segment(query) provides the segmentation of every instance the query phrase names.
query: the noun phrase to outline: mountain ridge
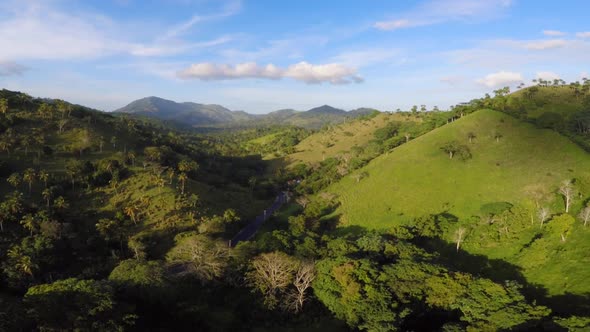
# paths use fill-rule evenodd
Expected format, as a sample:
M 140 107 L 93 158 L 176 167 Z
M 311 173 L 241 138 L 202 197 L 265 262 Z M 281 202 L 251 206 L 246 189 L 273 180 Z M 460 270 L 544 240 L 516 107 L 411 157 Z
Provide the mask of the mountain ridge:
M 347 118 L 354 118 L 368 114 L 377 110 L 369 108 L 363 108 L 347 111 L 327 105 L 312 108 L 306 111 L 300 111 L 292 109 L 282 109 L 265 114 L 253 114 L 243 111 L 233 111 L 221 105 L 215 104 L 204 104 L 193 102 L 177 102 L 155 96 L 150 96 L 133 101 L 125 106 L 113 111 L 113 113 L 123 113 L 149 117 L 164 120 L 176 122 L 195 127 L 237 123 L 242 124 L 246 123 L 251 124 L 255 122 L 262 124 L 270 124 L 293 125 L 314 129 L 318 129 L 327 124 L 342 122 Z

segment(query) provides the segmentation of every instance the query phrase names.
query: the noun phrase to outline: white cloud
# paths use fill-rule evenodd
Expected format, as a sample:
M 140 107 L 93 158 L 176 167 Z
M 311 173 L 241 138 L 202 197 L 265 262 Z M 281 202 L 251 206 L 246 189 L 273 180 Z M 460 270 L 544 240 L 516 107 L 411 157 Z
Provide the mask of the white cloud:
M 543 33 L 545 36 L 556 37 L 562 36 L 566 35 L 566 33 L 561 31 L 555 30 L 544 30 Z
M 11 61 L 0 61 L 0 76 L 6 76 L 21 75 L 30 68 L 27 67 Z
M 443 23 L 451 21 L 464 20 L 484 20 L 496 16 L 512 4 L 512 0 L 429 0 L 402 15 L 391 20 L 375 22 L 374 27 L 381 30 L 390 31 L 405 28 L 423 26 Z
M 201 63 L 193 64 L 187 68 L 177 73 L 179 78 L 188 79 L 213 80 L 238 79 L 249 78 L 274 79 L 290 78 L 310 84 L 327 82 L 333 84 L 347 84 L 352 82 L 359 83 L 363 81 L 361 77 L 357 75 L 356 69 L 341 64 L 335 63 L 320 65 L 315 65 L 305 62 L 294 64 L 286 68 L 281 68 L 272 64 L 268 64 L 264 66 L 259 65 L 254 62 L 250 62 L 234 65 L 207 63 Z
M 483 78 L 476 80 L 477 83 L 484 85 L 491 88 L 508 85 L 525 81 L 521 73 L 503 71 L 499 71 L 501 72 L 493 73 L 488 75 Z
M 541 72 L 537 72 L 536 74 L 536 78 L 545 80 L 552 81 L 556 79 L 560 79 L 561 78 L 560 75 L 557 74 L 553 72 L 547 71 L 543 71 Z
M 125 54 L 144 57 L 178 54 L 203 48 L 212 47 L 231 40 L 229 37 L 221 37 L 210 41 L 189 42 L 178 37 L 200 21 L 225 17 L 234 14 L 239 7 L 224 9 L 218 14 L 200 17 L 170 28 L 163 34 L 154 38 L 150 31 L 142 31 L 146 26 L 131 28 L 132 23 L 118 23 L 107 17 L 91 12 L 81 12 L 65 7 L 61 8 L 51 1 L 14 1 L 4 3 L 0 11 L 0 39 L 7 47 L 0 48 L 0 59 L 9 60 L 33 59 L 50 60 L 58 60 L 94 58 L 116 54 Z
M 529 50 L 545 50 L 565 47 L 568 43 L 566 40 L 560 39 L 552 39 L 550 40 L 546 40 L 534 41 L 524 44 L 524 47 Z
M 581 38 L 590 38 L 590 31 L 586 31 L 588 32 L 580 32 L 576 33 L 576 37 Z

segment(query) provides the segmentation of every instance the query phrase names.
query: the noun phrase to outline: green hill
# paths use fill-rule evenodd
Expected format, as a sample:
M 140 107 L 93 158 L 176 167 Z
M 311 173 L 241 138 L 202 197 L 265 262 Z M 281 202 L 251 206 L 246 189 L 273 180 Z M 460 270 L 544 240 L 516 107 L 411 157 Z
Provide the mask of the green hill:
M 557 191 L 563 180 L 573 180 L 576 193 L 570 213 L 574 217 L 590 195 L 590 155 L 566 138 L 551 130 L 541 129 L 496 111 L 482 110 L 466 116 L 450 124 L 430 132 L 375 159 L 371 163 L 326 190 L 337 195 L 340 205 L 334 214 L 339 215 L 341 226 L 357 225 L 375 229 L 393 229 L 400 225 L 417 226 L 416 218 L 428 215 L 443 216 L 437 236 L 453 243 L 456 230 L 463 226 L 467 234 L 463 248 L 470 253 L 483 254 L 491 258 L 504 259 L 523 267 L 523 272 L 529 281 L 543 285 L 553 294 L 590 292 L 590 284 L 581 281 L 590 277 L 590 271 L 584 267 L 590 244 L 590 229 L 585 229 L 578 220 L 566 231 L 571 235 L 566 242 L 560 241 L 556 228 L 563 226 L 560 221 L 550 221 L 547 228 L 541 228 L 537 217 L 539 208 L 548 207 L 554 216 L 564 212 L 564 201 Z M 448 141 L 455 141 L 470 149 L 471 158 L 463 161 L 458 155 L 452 159 L 440 148 Z M 367 176 L 358 181 L 354 174 L 365 171 Z M 469 133 L 476 135 L 469 143 Z M 544 269 L 550 269 L 552 273 L 543 273 Z
M 295 152 L 286 157 L 288 164 L 295 164 L 299 162 L 308 163 L 317 163 L 327 158 L 332 157 L 349 150 L 354 147 L 362 147 L 367 145 L 371 140 L 375 139 L 374 135 L 377 130 L 386 126 L 393 121 L 406 122 L 419 122 L 420 119 L 411 118 L 399 113 L 382 113 L 372 117 L 364 117 L 346 122 L 342 124 L 331 126 L 304 139 L 295 148 Z

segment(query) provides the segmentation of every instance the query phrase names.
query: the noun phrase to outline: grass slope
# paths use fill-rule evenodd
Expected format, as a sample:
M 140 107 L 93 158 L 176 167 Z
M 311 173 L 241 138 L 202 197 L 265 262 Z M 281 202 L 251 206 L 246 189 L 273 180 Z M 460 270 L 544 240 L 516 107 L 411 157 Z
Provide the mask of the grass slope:
M 587 179 L 589 175 L 586 170 L 590 167 L 590 156 L 571 142 L 551 130 L 541 130 L 498 112 L 484 110 L 472 114 L 399 147 L 390 153 L 379 157 L 362 170 L 368 172 L 369 176 L 358 184 L 351 176 L 329 189 L 339 195 L 342 202 L 340 210 L 346 223 L 382 228 L 408 218 L 446 211 L 461 218 L 479 214 L 479 209 L 483 204 L 501 201 L 516 203 L 521 201 L 527 190 L 539 186 L 555 191 L 561 181 L 574 178 Z M 473 158 L 465 162 L 449 158 L 440 148 L 446 141 L 458 140 L 470 148 Z M 468 132 L 474 132 L 478 137 L 470 144 L 467 138 Z M 493 136 L 496 130 L 504 136 L 497 143 Z
M 540 129 L 499 112 L 482 110 L 442 127 L 397 148 L 390 153 L 380 156 L 358 172 L 368 172 L 368 177 L 358 182 L 351 175 L 327 189 L 340 197 L 341 205 L 335 213 L 339 215 L 343 226 L 357 225 L 370 228 L 386 229 L 396 225 L 409 223 L 416 217 L 447 212 L 459 218 L 458 224 L 468 228 L 471 235 L 466 238 L 463 249 L 474 254 L 482 254 L 490 258 L 505 260 L 520 267 L 527 281 L 541 285 L 552 295 L 567 292 L 579 294 L 590 292 L 590 271 L 584 267 L 588 262 L 587 254 L 590 250 L 590 229 L 584 229 L 580 222 L 576 222 L 571 236 L 563 243 L 554 234 L 538 237 L 541 231 L 537 225 L 526 226 L 510 236 L 502 236 L 500 225 L 482 225 L 480 218 L 482 205 L 497 202 L 507 202 L 529 209 L 527 213 L 536 214 L 530 191 L 546 192 L 544 206 L 549 206 L 553 213 L 564 213 L 564 202 L 556 192 L 560 183 L 567 179 L 575 179 L 576 188 L 581 194 L 576 197 L 570 214 L 575 215 L 590 194 L 590 156 L 576 145 L 553 131 Z M 446 141 L 456 140 L 470 147 L 473 158 L 467 161 L 449 158 L 440 148 Z M 439 235 L 449 242 L 453 242 L 453 232 L 458 226 L 451 225 Z M 470 144 L 466 136 L 471 131 L 478 137 Z M 493 136 L 494 131 L 504 135 L 497 143 Z M 490 232 L 500 235 L 490 239 Z
M 359 119 L 328 128 L 330 129 L 321 131 L 308 137 L 299 143 L 296 147 L 297 152 L 292 154 L 287 157 L 287 164 L 308 163 L 315 163 L 320 162 L 325 158 L 332 157 L 342 152 L 350 150 L 351 147 L 366 145 L 370 140 L 375 139 L 373 135 L 376 130 L 382 128 L 391 121 L 416 121 L 416 119 L 407 117 L 401 114 L 395 113 L 381 113 L 375 117 L 368 119 Z

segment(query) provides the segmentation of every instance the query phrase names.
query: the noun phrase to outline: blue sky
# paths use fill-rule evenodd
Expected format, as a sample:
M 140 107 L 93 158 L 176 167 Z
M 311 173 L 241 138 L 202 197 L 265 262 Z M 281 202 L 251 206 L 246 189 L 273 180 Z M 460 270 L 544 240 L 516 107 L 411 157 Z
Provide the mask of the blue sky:
M 371 107 L 386 111 L 423 104 L 442 108 L 477 97 L 505 85 L 515 86 L 538 77 L 574 81 L 590 75 L 590 24 L 587 19 L 590 5 L 587 1 L 499 0 L 352 1 L 198 0 L 1 0 L 0 9 L 0 87 L 23 91 L 35 96 L 59 98 L 109 111 L 142 97 L 154 95 L 173 100 L 220 104 L 235 110 L 262 113 L 284 108 L 306 109 L 325 104 L 347 109 Z

